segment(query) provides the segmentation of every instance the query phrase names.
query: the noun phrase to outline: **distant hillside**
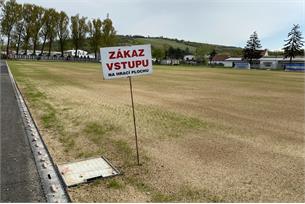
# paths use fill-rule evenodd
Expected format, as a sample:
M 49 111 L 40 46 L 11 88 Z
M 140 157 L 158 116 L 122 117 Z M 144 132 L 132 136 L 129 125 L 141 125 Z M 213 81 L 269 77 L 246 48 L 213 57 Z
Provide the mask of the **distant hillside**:
M 136 36 L 138 35 L 132 36 L 128 36 L 118 35 L 117 44 L 120 45 L 128 45 L 147 44 L 151 44 L 153 49 L 156 48 L 161 48 L 168 49 L 169 47 L 178 48 L 184 50 L 188 49 L 190 53 L 194 53 L 197 48 L 199 48 L 204 52 L 208 54 L 210 52 L 214 49 L 216 49 L 217 53 L 220 54 L 226 54 L 232 56 L 240 56 L 242 53 L 242 48 L 230 46 L 217 45 L 211 44 L 202 43 L 186 41 L 182 40 L 174 39 L 159 37 L 150 37 Z M 73 49 L 73 47 L 72 40 L 68 39 L 66 43 L 66 49 Z M 83 49 L 92 52 L 91 48 L 90 48 L 88 40 L 84 43 Z M 59 43 L 55 42 L 52 49 L 59 50 Z
M 151 44 L 153 48 L 163 48 L 168 49 L 170 46 L 174 48 L 179 48 L 183 50 L 187 49 L 188 48 L 191 53 L 195 52 L 196 48 L 200 48 L 207 53 L 211 52 L 215 48 L 218 54 L 227 54 L 233 56 L 240 56 L 242 53 L 242 48 L 230 46 L 217 45 L 211 44 L 202 43 L 186 41 L 182 40 L 174 39 L 159 37 L 154 37 L 132 36 L 118 36 L 119 40 L 119 42 L 118 43 L 123 45 L 126 44 Z

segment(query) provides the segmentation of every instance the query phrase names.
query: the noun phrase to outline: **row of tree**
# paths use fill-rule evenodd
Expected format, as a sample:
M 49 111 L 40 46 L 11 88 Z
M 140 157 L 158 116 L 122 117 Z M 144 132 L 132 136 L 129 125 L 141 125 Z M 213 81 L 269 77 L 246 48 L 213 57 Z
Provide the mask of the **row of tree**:
M 283 48 L 284 52 L 284 58 L 289 58 L 291 63 L 293 58 L 294 58 L 298 55 L 304 55 L 304 48 L 303 50 L 304 43 L 301 31 L 300 32 L 300 27 L 297 23 L 297 25 L 293 25 L 293 26 L 292 30 L 288 33 L 288 39 L 285 40 L 285 43 Z M 243 58 L 249 61 L 250 65 L 251 64 L 253 63 L 253 59 L 257 59 L 261 57 L 261 52 L 260 48 L 262 47 L 260 41 L 256 32 L 254 32 L 250 37 L 244 49 L 243 50 Z
M 213 57 L 217 55 L 217 53 L 216 49 L 211 50 L 213 51 L 207 52 L 205 48 L 201 47 L 197 47 L 192 53 L 187 46 L 185 49 L 178 48 L 175 48 L 171 46 L 167 47 L 169 48 L 164 47 L 162 48 L 154 48 L 153 46 L 152 52 L 152 56 L 158 60 L 165 59 L 179 59 L 179 60 L 183 59 L 185 55 L 194 55 L 197 62 L 202 64 L 206 64 L 207 63 L 206 58 L 207 54 L 209 56 L 209 60 L 211 61 Z
M 192 54 L 191 53 L 188 47 L 187 47 L 184 49 L 179 48 L 175 48 L 171 46 L 167 47 L 161 48 L 152 48 L 152 56 L 159 60 L 162 59 L 166 58 L 175 59 L 184 59 L 182 58 L 186 55 Z
M 40 46 L 42 56 L 47 46 L 48 50 L 48 55 L 50 55 L 52 50 L 52 46 L 55 41 L 59 42 L 61 54 L 63 56 L 67 40 L 71 38 L 75 51 L 75 57 L 77 57 L 77 51 L 82 48 L 86 39 L 89 39 L 90 46 L 95 54 L 96 59 L 100 47 L 113 46 L 115 43 L 116 37 L 116 33 L 111 20 L 108 16 L 104 21 L 98 18 L 89 20 L 85 17 L 82 17 L 78 14 L 69 18 L 67 14 L 63 11 L 59 12 L 52 8 L 48 9 L 32 4 L 19 4 L 14 0 L 10 0 L 0 3 L 2 12 L 0 17 L 1 23 L 1 34 L 7 37 L 7 44 L 6 51 L 8 55 L 11 46 L 16 47 L 16 54 L 19 54 L 21 48 L 24 50 L 25 55 L 31 47 L 34 52 L 30 54 L 36 55 L 36 51 Z

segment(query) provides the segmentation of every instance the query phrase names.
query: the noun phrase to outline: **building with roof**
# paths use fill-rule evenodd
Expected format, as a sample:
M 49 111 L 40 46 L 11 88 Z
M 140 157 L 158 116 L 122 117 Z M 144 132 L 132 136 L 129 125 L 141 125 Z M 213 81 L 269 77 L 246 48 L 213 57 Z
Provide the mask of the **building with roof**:
M 278 68 L 279 61 L 284 59 L 282 58 L 267 57 L 264 57 L 260 58 L 260 65 L 259 67 L 263 69 L 274 69 Z
M 160 61 L 160 64 L 163 65 L 179 65 L 180 63 L 181 62 L 177 59 L 164 59 Z
M 184 61 L 195 61 L 195 56 L 193 55 L 185 55 L 183 58 Z
M 260 55 L 261 57 L 265 57 L 269 56 L 268 51 L 269 50 L 265 49 L 260 51 Z
M 229 58 L 229 56 L 227 55 L 217 55 L 213 57 L 211 61 L 212 62 L 208 62 L 211 64 L 216 65 L 223 65 L 225 64 L 225 60 Z
M 196 57 L 193 55 L 184 55 L 183 59 L 183 63 L 190 64 L 197 64 Z
M 301 69 L 303 67 L 304 67 L 305 58 L 303 57 L 299 57 L 293 58 L 291 64 L 289 58 L 277 57 L 263 57 L 259 59 L 260 64 L 259 68 L 262 69 L 286 69 L 286 67 L 298 67 L 298 69 Z M 304 71 L 304 68 L 303 69 Z
M 231 57 L 224 60 L 224 67 L 235 67 L 233 66 L 237 63 L 243 62 L 242 58 L 240 57 Z
M 250 65 L 248 61 L 244 60 L 243 58 L 237 57 L 229 57 L 231 58 L 227 58 L 224 62 L 224 67 L 230 67 L 242 69 L 250 69 Z
M 77 54 L 76 56 L 84 58 L 86 57 L 87 59 L 88 55 L 88 52 L 83 50 L 77 50 Z M 68 56 L 73 57 L 75 56 L 76 50 L 72 49 L 74 50 L 65 50 L 64 52 L 64 56 Z
M 299 57 L 293 58 L 291 64 L 289 58 L 283 58 L 282 56 L 278 57 L 270 57 L 266 56 L 258 59 L 253 60 L 253 65 L 252 63 L 251 68 L 262 69 L 285 69 L 293 71 L 300 71 L 304 70 L 305 57 Z M 250 66 L 247 60 L 242 59 L 244 58 L 238 57 L 231 57 L 224 60 L 224 67 L 246 68 L 247 68 L 251 67 Z

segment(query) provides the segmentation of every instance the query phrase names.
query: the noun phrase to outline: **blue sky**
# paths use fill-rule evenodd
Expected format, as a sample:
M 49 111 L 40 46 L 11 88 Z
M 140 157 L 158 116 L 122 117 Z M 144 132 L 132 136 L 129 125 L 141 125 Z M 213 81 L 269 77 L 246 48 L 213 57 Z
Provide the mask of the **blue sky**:
M 108 12 L 119 35 L 120 34 L 127 35 L 162 36 L 200 42 L 237 46 L 243 47 L 251 34 L 256 30 L 261 41 L 263 48 L 267 48 L 273 50 L 281 49 L 293 24 L 299 24 L 304 37 L 305 23 L 305 0 L 191 0 L 87 0 L 16 0 L 20 3 L 32 3 L 46 7 L 65 11 L 70 15 L 74 15 L 78 13 L 89 18 L 99 18 L 104 19 Z

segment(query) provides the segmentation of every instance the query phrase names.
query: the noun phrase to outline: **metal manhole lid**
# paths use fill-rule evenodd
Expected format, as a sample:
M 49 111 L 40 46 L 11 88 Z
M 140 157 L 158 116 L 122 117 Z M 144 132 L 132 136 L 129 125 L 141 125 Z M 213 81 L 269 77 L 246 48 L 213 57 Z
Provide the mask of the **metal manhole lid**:
M 113 167 L 107 159 L 103 157 L 98 157 L 100 158 L 94 158 L 78 161 L 67 163 L 57 165 L 61 176 L 63 180 L 68 187 L 77 185 L 78 184 L 84 183 L 96 178 L 104 178 L 118 175 L 121 173 L 114 167 Z

